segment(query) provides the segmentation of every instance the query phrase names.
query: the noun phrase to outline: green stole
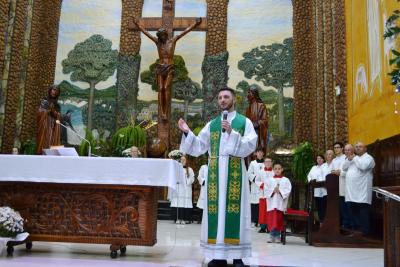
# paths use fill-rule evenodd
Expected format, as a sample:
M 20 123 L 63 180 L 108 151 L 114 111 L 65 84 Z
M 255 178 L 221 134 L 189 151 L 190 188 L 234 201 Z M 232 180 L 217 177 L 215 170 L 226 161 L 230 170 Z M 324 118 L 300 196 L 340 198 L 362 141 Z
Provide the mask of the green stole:
M 241 158 L 237 157 L 229 156 L 228 175 L 225 215 L 225 230 L 224 243 L 237 245 L 240 241 L 240 215 L 242 180 L 242 169 Z M 218 194 L 219 160 L 219 149 L 221 134 L 221 116 L 219 116 L 210 122 L 210 156 L 208 172 L 207 193 L 208 191 L 208 243 L 212 244 L 216 244 L 217 233 L 218 229 Z M 246 117 L 236 112 L 236 115 L 232 122 L 232 128 L 243 136 L 246 124 Z

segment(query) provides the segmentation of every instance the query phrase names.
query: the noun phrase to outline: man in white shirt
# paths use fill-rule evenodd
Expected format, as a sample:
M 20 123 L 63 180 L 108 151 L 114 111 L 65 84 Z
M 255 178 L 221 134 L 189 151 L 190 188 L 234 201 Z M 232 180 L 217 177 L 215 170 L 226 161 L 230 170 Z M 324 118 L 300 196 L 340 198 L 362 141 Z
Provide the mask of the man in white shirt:
M 263 148 L 258 148 L 256 151 L 256 159 L 251 162 L 248 169 L 247 174 L 248 179 L 250 183 L 250 191 L 251 213 L 251 218 L 252 224 L 256 227 L 258 226 L 259 200 L 262 195 L 262 191 L 259 186 L 262 183 L 260 173 L 264 166 L 264 153 Z
M 351 221 L 350 213 L 348 205 L 345 201 L 345 179 L 346 173 L 343 169 L 343 165 L 347 156 L 343 152 L 344 147 L 343 143 L 339 142 L 335 142 L 333 147 L 336 156 L 333 160 L 333 166 L 332 173 L 339 176 L 339 201 L 340 215 L 340 219 L 341 227 L 348 229 L 352 229 L 353 225 Z
M 355 229 L 361 231 L 365 235 L 369 234 L 370 218 L 370 210 L 372 198 L 372 186 L 373 174 L 372 172 L 375 165 L 374 158 L 367 153 L 366 147 L 363 143 L 359 142 L 355 145 L 356 156 L 354 153 L 353 147 L 349 144 L 345 146 L 346 159 L 343 165 L 343 170 L 346 171 L 345 201 L 349 203 L 352 219 L 355 225 Z

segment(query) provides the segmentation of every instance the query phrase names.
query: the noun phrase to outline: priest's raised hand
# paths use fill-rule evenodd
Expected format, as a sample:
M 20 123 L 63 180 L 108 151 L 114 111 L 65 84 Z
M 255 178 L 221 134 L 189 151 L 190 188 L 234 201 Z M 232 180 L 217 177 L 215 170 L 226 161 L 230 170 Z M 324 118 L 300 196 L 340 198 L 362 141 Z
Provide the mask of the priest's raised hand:
M 180 130 L 184 133 L 188 133 L 190 130 L 190 129 L 186 122 L 181 117 L 178 122 L 178 126 Z

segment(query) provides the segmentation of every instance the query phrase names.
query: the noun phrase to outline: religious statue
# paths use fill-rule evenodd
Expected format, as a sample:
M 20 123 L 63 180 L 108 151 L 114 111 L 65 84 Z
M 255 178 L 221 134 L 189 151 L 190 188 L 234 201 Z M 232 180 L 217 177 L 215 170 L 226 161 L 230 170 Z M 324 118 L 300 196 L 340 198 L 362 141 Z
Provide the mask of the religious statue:
M 200 24 L 202 20 L 201 18 L 197 18 L 195 22 L 187 28 L 180 34 L 174 37 L 170 36 L 169 35 L 167 30 L 163 28 L 160 28 L 157 33 L 157 38 L 152 35 L 140 25 L 136 19 L 133 19 L 133 22 L 140 31 L 141 31 L 156 44 L 157 48 L 158 48 L 159 60 L 156 67 L 156 80 L 158 88 L 158 103 L 160 106 L 159 110 L 161 113 L 160 115 L 163 121 L 168 119 L 168 110 L 170 103 L 168 103 L 171 97 L 171 90 L 174 73 L 174 69 L 173 60 L 176 43 L 178 40 L 191 31 Z
M 259 95 L 258 89 L 254 86 L 250 86 L 248 92 L 247 97 L 249 104 L 249 106 L 246 111 L 246 117 L 250 119 L 258 136 L 257 148 L 262 148 L 265 155 L 267 152 L 267 147 L 268 125 L 268 112 L 265 105 Z
M 58 103 L 58 99 L 60 92 L 59 88 L 56 86 L 51 86 L 48 90 L 47 96 L 41 100 L 41 101 L 37 115 L 37 125 L 38 129 L 37 136 L 37 145 L 36 154 L 42 154 L 42 150 L 48 148 L 52 146 L 60 145 L 60 125 L 56 121 L 61 119 L 60 106 Z

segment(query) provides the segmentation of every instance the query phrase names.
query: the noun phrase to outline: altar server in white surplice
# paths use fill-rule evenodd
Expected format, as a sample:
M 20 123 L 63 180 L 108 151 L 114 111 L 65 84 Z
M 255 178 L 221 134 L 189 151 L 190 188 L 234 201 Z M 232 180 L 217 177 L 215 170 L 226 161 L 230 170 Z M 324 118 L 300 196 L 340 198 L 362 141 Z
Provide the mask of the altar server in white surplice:
M 259 147 L 256 151 L 256 160 L 251 161 L 247 172 L 247 176 L 250 183 L 250 191 L 251 213 L 251 221 L 256 228 L 258 226 L 259 200 L 263 195 L 263 190 L 260 189 L 260 184 L 262 183 L 260 174 L 264 166 L 264 149 Z
M 209 165 L 205 164 L 200 167 L 199 173 L 197 178 L 199 183 L 201 187 L 199 196 L 197 202 L 197 207 L 201 209 L 203 209 L 205 205 L 204 202 L 207 199 L 205 195 L 205 191 L 207 178 L 208 172 L 208 166 Z
M 179 119 L 178 126 L 183 133 L 180 150 L 195 157 L 208 152 L 210 156 L 208 167 L 208 177 L 206 190 L 207 200 L 204 204 L 201 237 L 201 245 L 205 258 L 213 259 L 207 266 L 225 266 L 228 259 L 234 259 L 234 266 L 244 266 L 242 258 L 251 257 L 251 232 L 249 188 L 249 184 L 246 174 L 246 169 L 243 158 L 254 152 L 256 148 L 257 136 L 250 120 L 234 110 L 235 96 L 234 90 L 230 88 L 222 88 L 218 94 L 218 106 L 224 112 L 210 122 L 209 121 L 196 137 L 183 119 Z
M 193 169 L 187 166 L 187 160 L 185 156 L 181 156 L 181 162 L 184 168 L 184 180 L 178 182 L 176 190 L 172 191 L 171 202 L 171 207 L 177 208 L 179 209 L 172 209 L 179 214 L 174 213 L 174 218 L 176 219 L 176 223 L 180 224 L 184 224 L 192 221 L 192 210 L 193 206 L 192 201 L 192 185 L 194 181 L 194 174 Z
M 270 243 L 280 242 L 280 234 L 284 229 L 284 213 L 287 209 L 288 200 L 291 190 L 291 184 L 288 178 L 283 176 L 283 168 L 281 164 L 275 163 L 273 168 L 274 172 L 274 176 L 267 179 L 264 185 L 264 194 L 267 199 L 267 226 L 270 231 Z

